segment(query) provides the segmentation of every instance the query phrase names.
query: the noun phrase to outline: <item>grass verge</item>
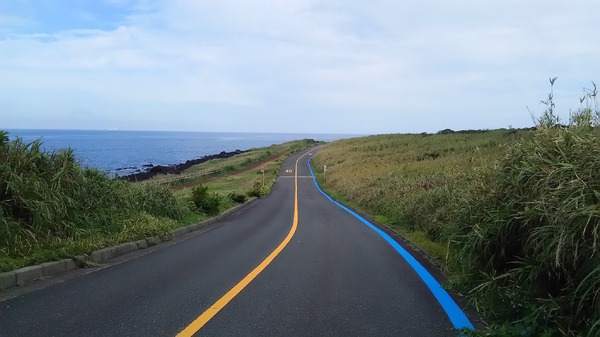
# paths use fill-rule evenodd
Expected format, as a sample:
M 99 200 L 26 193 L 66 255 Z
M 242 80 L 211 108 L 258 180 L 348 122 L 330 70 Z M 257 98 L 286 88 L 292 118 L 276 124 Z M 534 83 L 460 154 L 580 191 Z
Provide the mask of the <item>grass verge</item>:
M 595 88 L 586 92 L 581 108 L 571 113 L 569 124 L 565 126 L 558 124 L 551 93 L 545 102 L 547 109 L 537 121 L 537 130 L 500 130 L 455 132 L 444 130 L 434 135 L 383 135 L 337 141 L 326 145 L 314 156 L 312 163 L 324 190 L 335 198 L 393 228 L 440 260 L 451 281 L 450 287 L 467 295 L 489 325 L 489 330 L 472 333 L 484 336 L 599 336 L 600 332 L 600 186 L 600 118 Z M 327 164 L 326 180 L 321 168 Z
M 335 199 L 367 214 L 378 222 L 392 228 L 413 241 L 416 245 L 432 254 L 437 259 L 444 260 L 447 254 L 445 242 L 448 234 L 444 230 L 450 215 L 465 196 L 461 187 L 473 184 L 472 173 L 478 167 L 499 157 L 504 149 L 511 143 L 528 134 L 523 130 L 494 130 L 432 135 L 382 135 L 344 140 L 325 145 L 313 158 L 314 170 L 324 189 Z M 326 181 L 322 181 L 323 165 L 327 165 Z
M 254 189 L 259 176 L 255 170 L 236 176 L 226 177 L 208 184 L 210 208 L 202 207 L 207 205 L 195 203 L 188 190 L 174 192 L 163 184 L 131 183 L 107 177 L 101 172 L 84 168 L 77 162 L 71 149 L 49 152 L 42 152 L 39 140 L 28 144 L 18 138 L 10 143 L 6 132 L 0 131 L 0 233 L 0 273 L 31 265 L 89 253 L 104 247 L 164 234 L 174 229 L 194 223 L 220 213 L 245 200 L 247 193 Z M 271 151 L 280 151 L 283 155 L 279 160 L 266 164 L 265 184 L 270 188 L 276 176 L 277 171 L 286 156 L 316 143 L 311 140 L 302 140 L 249 151 L 239 158 L 234 157 L 216 162 L 206 162 L 190 170 L 204 170 L 214 166 L 238 168 L 260 161 Z M 268 193 L 268 188 L 260 188 L 260 194 Z

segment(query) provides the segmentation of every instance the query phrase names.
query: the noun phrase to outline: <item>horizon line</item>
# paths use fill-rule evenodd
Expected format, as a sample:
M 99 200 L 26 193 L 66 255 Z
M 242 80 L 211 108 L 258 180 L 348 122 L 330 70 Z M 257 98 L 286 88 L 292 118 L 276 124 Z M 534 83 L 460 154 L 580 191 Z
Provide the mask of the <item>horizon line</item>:
M 171 132 L 194 133 L 228 133 L 261 134 L 284 134 L 303 135 L 305 134 L 314 135 L 372 135 L 372 133 L 339 133 L 333 132 L 329 133 L 319 132 L 284 132 L 262 131 L 203 131 L 181 130 L 144 130 L 122 129 L 86 129 L 64 128 L 0 128 L 0 130 L 10 131 L 13 130 L 22 130 L 33 131 L 37 130 L 46 131 L 75 131 L 108 132 Z

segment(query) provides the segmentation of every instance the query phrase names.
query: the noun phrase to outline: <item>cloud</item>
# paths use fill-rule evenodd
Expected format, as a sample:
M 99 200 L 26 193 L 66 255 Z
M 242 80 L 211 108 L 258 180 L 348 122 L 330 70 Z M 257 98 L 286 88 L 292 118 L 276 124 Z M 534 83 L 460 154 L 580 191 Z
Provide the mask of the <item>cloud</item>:
M 0 13 L 0 26 L 21 26 L 25 25 L 29 23 L 28 19 L 24 17 L 16 15 L 9 15 Z
M 557 75 L 557 101 L 565 110 L 576 105 L 583 86 L 600 76 L 600 47 L 593 41 L 597 33 L 596 14 L 600 8 L 594 1 L 583 1 L 579 4 L 507 1 L 499 3 L 426 1 L 411 3 L 383 0 L 362 2 L 297 0 L 284 2 L 272 0 L 202 2 L 189 0 L 151 1 L 106 0 L 102 6 L 76 8 L 79 18 L 61 26 L 52 24 L 57 18 L 34 16 L 38 29 L 11 28 L 0 41 L 0 70 L 7 81 L 0 82 L 0 105 L 8 106 L 15 115 L 34 109 L 23 97 L 38 96 L 40 112 L 66 117 L 65 111 L 94 111 L 96 123 L 86 124 L 82 117 L 71 127 L 92 129 L 103 116 L 112 123 L 130 124 L 151 114 L 153 123 L 139 123 L 149 128 L 190 129 L 185 120 L 193 120 L 215 131 L 229 130 L 347 132 L 370 133 L 435 131 L 441 128 L 486 128 L 531 125 L 525 105 L 534 107 L 547 90 L 546 78 Z M 30 11 L 26 8 L 0 16 L 16 18 Z M 12 116 L 11 120 L 18 126 L 29 125 L 30 121 Z M 313 124 L 301 123 L 301 119 L 321 121 Z

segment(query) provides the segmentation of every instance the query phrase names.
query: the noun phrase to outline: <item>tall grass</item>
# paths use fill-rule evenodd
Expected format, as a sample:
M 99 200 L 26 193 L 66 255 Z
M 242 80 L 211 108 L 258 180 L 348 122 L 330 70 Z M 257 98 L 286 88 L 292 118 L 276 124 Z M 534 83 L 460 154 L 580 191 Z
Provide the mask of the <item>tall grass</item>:
M 595 88 L 581 100 L 586 104 L 572 114 L 568 127 L 556 127 L 559 121 L 555 113 L 551 93 L 545 102 L 547 109 L 538 120 L 538 129 L 531 138 L 520 142 L 511 147 L 488 177 L 487 183 L 477 190 L 455 227 L 456 237 L 452 242 L 456 249 L 463 283 L 486 316 L 496 321 L 509 321 L 500 329 L 530 336 L 587 334 L 591 336 L 600 335 L 600 150 L 599 116 Z M 526 329 L 524 334 L 519 329 Z
M 400 229 L 423 232 L 431 241 L 444 242 L 447 235 L 445 229 L 469 192 L 466 186 L 473 183 L 471 178 L 472 172 L 482 163 L 492 161 L 500 156 L 507 145 L 527 133 L 521 130 L 493 130 L 445 134 L 381 135 L 338 141 L 325 146 L 317 153 L 313 161 L 317 170 L 327 164 L 327 179 L 323 187 L 343 192 L 347 200 L 386 224 Z
M 538 118 L 536 130 L 502 130 L 462 133 L 445 130 L 436 135 L 384 135 L 339 141 L 324 146 L 313 161 L 316 170 L 327 163 L 327 176 L 323 186 L 383 223 L 398 229 L 410 238 L 427 239 L 446 248 L 436 254 L 445 253 L 444 263 L 455 288 L 467 294 L 491 327 L 485 334 L 504 336 L 600 336 L 600 118 L 596 86 L 584 92 L 580 107 L 572 113 L 566 125 L 561 125 L 556 111 L 553 89 L 556 78 L 552 78 L 550 95 L 542 102 L 547 108 Z
M 191 193 L 174 193 L 166 187 L 155 184 L 137 184 L 106 177 L 102 172 L 81 167 L 70 149 L 50 152 L 43 151 L 40 140 L 25 144 L 19 137 L 10 142 L 6 132 L 0 130 L 0 272 L 50 260 L 85 254 L 102 247 L 162 234 L 178 227 L 192 223 L 213 215 L 233 206 L 234 202 L 242 200 L 258 178 L 254 171 L 238 177 L 228 177 L 210 184 L 210 206 L 194 204 Z M 205 171 L 209 168 L 253 163 L 269 157 L 273 153 L 285 153 L 283 157 L 301 149 L 315 145 L 315 140 L 302 140 L 249 151 L 239 156 L 206 162 L 189 170 Z M 267 184 L 272 184 L 282 162 L 281 158 L 276 162 L 267 164 Z
M 102 172 L 80 167 L 71 149 L 49 152 L 42 151 L 40 140 L 25 144 L 19 137 L 9 143 L 7 132 L 0 132 L 0 270 L 7 270 L 48 259 L 47 254 L 54 254 L 56 245 L 63 246 L 63 242 L 103 235 L 108 236 L 113 235 L 117 236 L 126 231 L 126 219 L 137 218 L 141 213 L 157 219 L 178 220 L 182 218 L 184 210 L 168 189 L 162 187 L 137 185 L 107 178 Z

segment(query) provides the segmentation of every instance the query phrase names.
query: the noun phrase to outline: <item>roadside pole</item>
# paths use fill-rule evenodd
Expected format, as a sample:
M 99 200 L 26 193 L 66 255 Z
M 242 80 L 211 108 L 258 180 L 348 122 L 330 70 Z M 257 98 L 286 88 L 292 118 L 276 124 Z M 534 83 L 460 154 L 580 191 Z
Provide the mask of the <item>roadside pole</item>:
M 264 188 L 264 172 L 265 170 L 264 165 L 261 165 L 262 181 L 262 185 Z
M 326 182 L 326 176 L 327 166 L 328 165 L 324 164 L 323 175 L 323 181 Z

